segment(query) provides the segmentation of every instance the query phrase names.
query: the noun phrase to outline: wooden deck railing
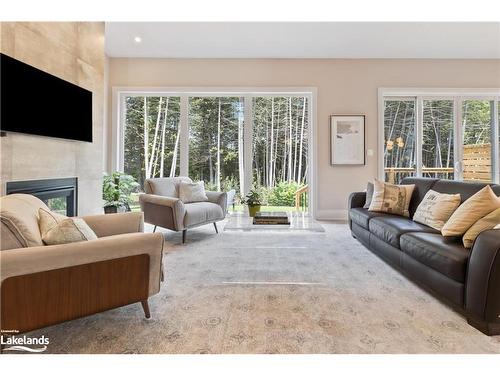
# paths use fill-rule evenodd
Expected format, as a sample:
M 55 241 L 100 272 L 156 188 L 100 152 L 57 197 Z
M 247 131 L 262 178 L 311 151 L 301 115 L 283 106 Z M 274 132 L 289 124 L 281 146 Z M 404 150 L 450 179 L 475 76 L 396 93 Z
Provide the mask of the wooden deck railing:
M 301 196 L 304 194 L 306 194 L 308 191 L 308 185 L 304 185 L 295 192 L 295 207 L 298 212 L 300 209 Z M 305 200 L 304 202 L 304 209 L 305 207 Z
M 491 144 L 474 144 L 472 145 L 463 145 L 463 158 L 462 162 L 463 168 L 463 181 L 492 182 L 492 171 L 491 148 Z M 389 167 L 384 169 L 386 176 L 388 182 L 394 184 L 400 180 L 396 178 L 398 174 L 413 174 L 416 172 L 416 168 L 408 167 L 409 168 L 400 167 L 393 168 Z M 445 178 L 450 174 L 454 173 L 454 168 L 448 167 L 439 168 L 435 167 L 423 167 L 422 172 L 424 175 L 429 174 L 444 174 Z

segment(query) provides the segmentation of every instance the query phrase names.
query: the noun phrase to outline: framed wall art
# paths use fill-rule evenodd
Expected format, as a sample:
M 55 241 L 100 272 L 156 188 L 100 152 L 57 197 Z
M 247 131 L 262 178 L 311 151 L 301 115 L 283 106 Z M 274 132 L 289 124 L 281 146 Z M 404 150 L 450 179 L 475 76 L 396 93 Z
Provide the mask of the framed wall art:
M 331 165 L 365 165 L 365 115 L 330 115 L 330 121 Z

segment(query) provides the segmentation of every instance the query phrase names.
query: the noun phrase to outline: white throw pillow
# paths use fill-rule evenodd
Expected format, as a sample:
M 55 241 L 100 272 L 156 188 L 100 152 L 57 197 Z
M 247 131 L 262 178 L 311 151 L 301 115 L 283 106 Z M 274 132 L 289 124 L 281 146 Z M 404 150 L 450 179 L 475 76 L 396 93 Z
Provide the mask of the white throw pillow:
M 200 181 L 195 183 L 188 183 L 190 182 L 181 181 L 179 187 L 179 198 L 183 203 L 204 202 L 209 200 L 205 192 L 204 181 Z
M 433 190 L 429 190 L 425 195 L 418 207 L 413 217 L 413 221 L 423 224 L 440 231 L 445 224 L 454 212 L 459 206 L 461 202 L 461 198 L 460 194 L 446 194 L 437 192 Z

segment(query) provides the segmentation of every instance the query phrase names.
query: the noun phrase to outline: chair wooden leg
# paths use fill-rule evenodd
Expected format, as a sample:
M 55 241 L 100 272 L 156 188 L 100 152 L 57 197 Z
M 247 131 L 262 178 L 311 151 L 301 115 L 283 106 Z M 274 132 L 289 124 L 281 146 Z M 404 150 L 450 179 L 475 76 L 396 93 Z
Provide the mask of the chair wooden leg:
M 182 233 L 182 243 L 184 244 L 186 240 L 186 235 L 187 231 L 185 228 Z
M 218 234 L 218 230 L 216 222 L 213 223 L 216 233 Z
M 144 311 L 145 316 L 147 319 L 151 318 L 150 311 L 148 303 L 148 299 L 141 301 L 141 304 Z
M 157 228 L 157 227 L 155 224 L 153 231 L 154 234 L 155 232 Z

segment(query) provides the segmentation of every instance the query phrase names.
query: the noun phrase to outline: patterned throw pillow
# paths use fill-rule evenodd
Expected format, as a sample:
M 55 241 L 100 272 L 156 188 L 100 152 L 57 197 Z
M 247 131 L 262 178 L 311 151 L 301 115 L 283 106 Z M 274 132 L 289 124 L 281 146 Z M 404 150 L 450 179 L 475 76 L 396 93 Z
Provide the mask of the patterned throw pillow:
M 440 231 L 456 209 L 458 208 L 461 202 L 461 198 L 460 194 L 445 194 L 430 190 L 429 190 L 419 205 L 413 217 L 413 221 L 418 222 Z
M 461 236 L 475 223 L 480 219 L 500 207 L 500 197 L 497 197 L 489 185 L 486 186 L 468 199 L 459 206 L 442 228 L 441 232 L 443 236 Z
M 195 183 L 186 182 L 181 180 L 179 187 L 179 198 L 183 203 L 187 203 L 200 202 L 208 201 L 208 197 L 206 195 L 204 185 L 204 181 L 200 181 Z
M 475 240 L 480 233 L 486 230 L 493 229 L 500 226 L 500 207 L 479 220 L 469 228 L 463 237 L 463 243 L 466 248 L 471 248 Z
M 368 210 L 371 211 L 383 212 L 391 214 L 409 217 L 409 208 L 410 202 L 415 185 L 395 185 L 383 182 L 375 179 L 373 184 L 374 186 L 374 190 L 371 203 Z
M 45 245 L 56 245 L 97 239 L 96 235 L 84 220 L 80 218 L 72 218 L 39 208 L 39 226 L 42 238 Z

